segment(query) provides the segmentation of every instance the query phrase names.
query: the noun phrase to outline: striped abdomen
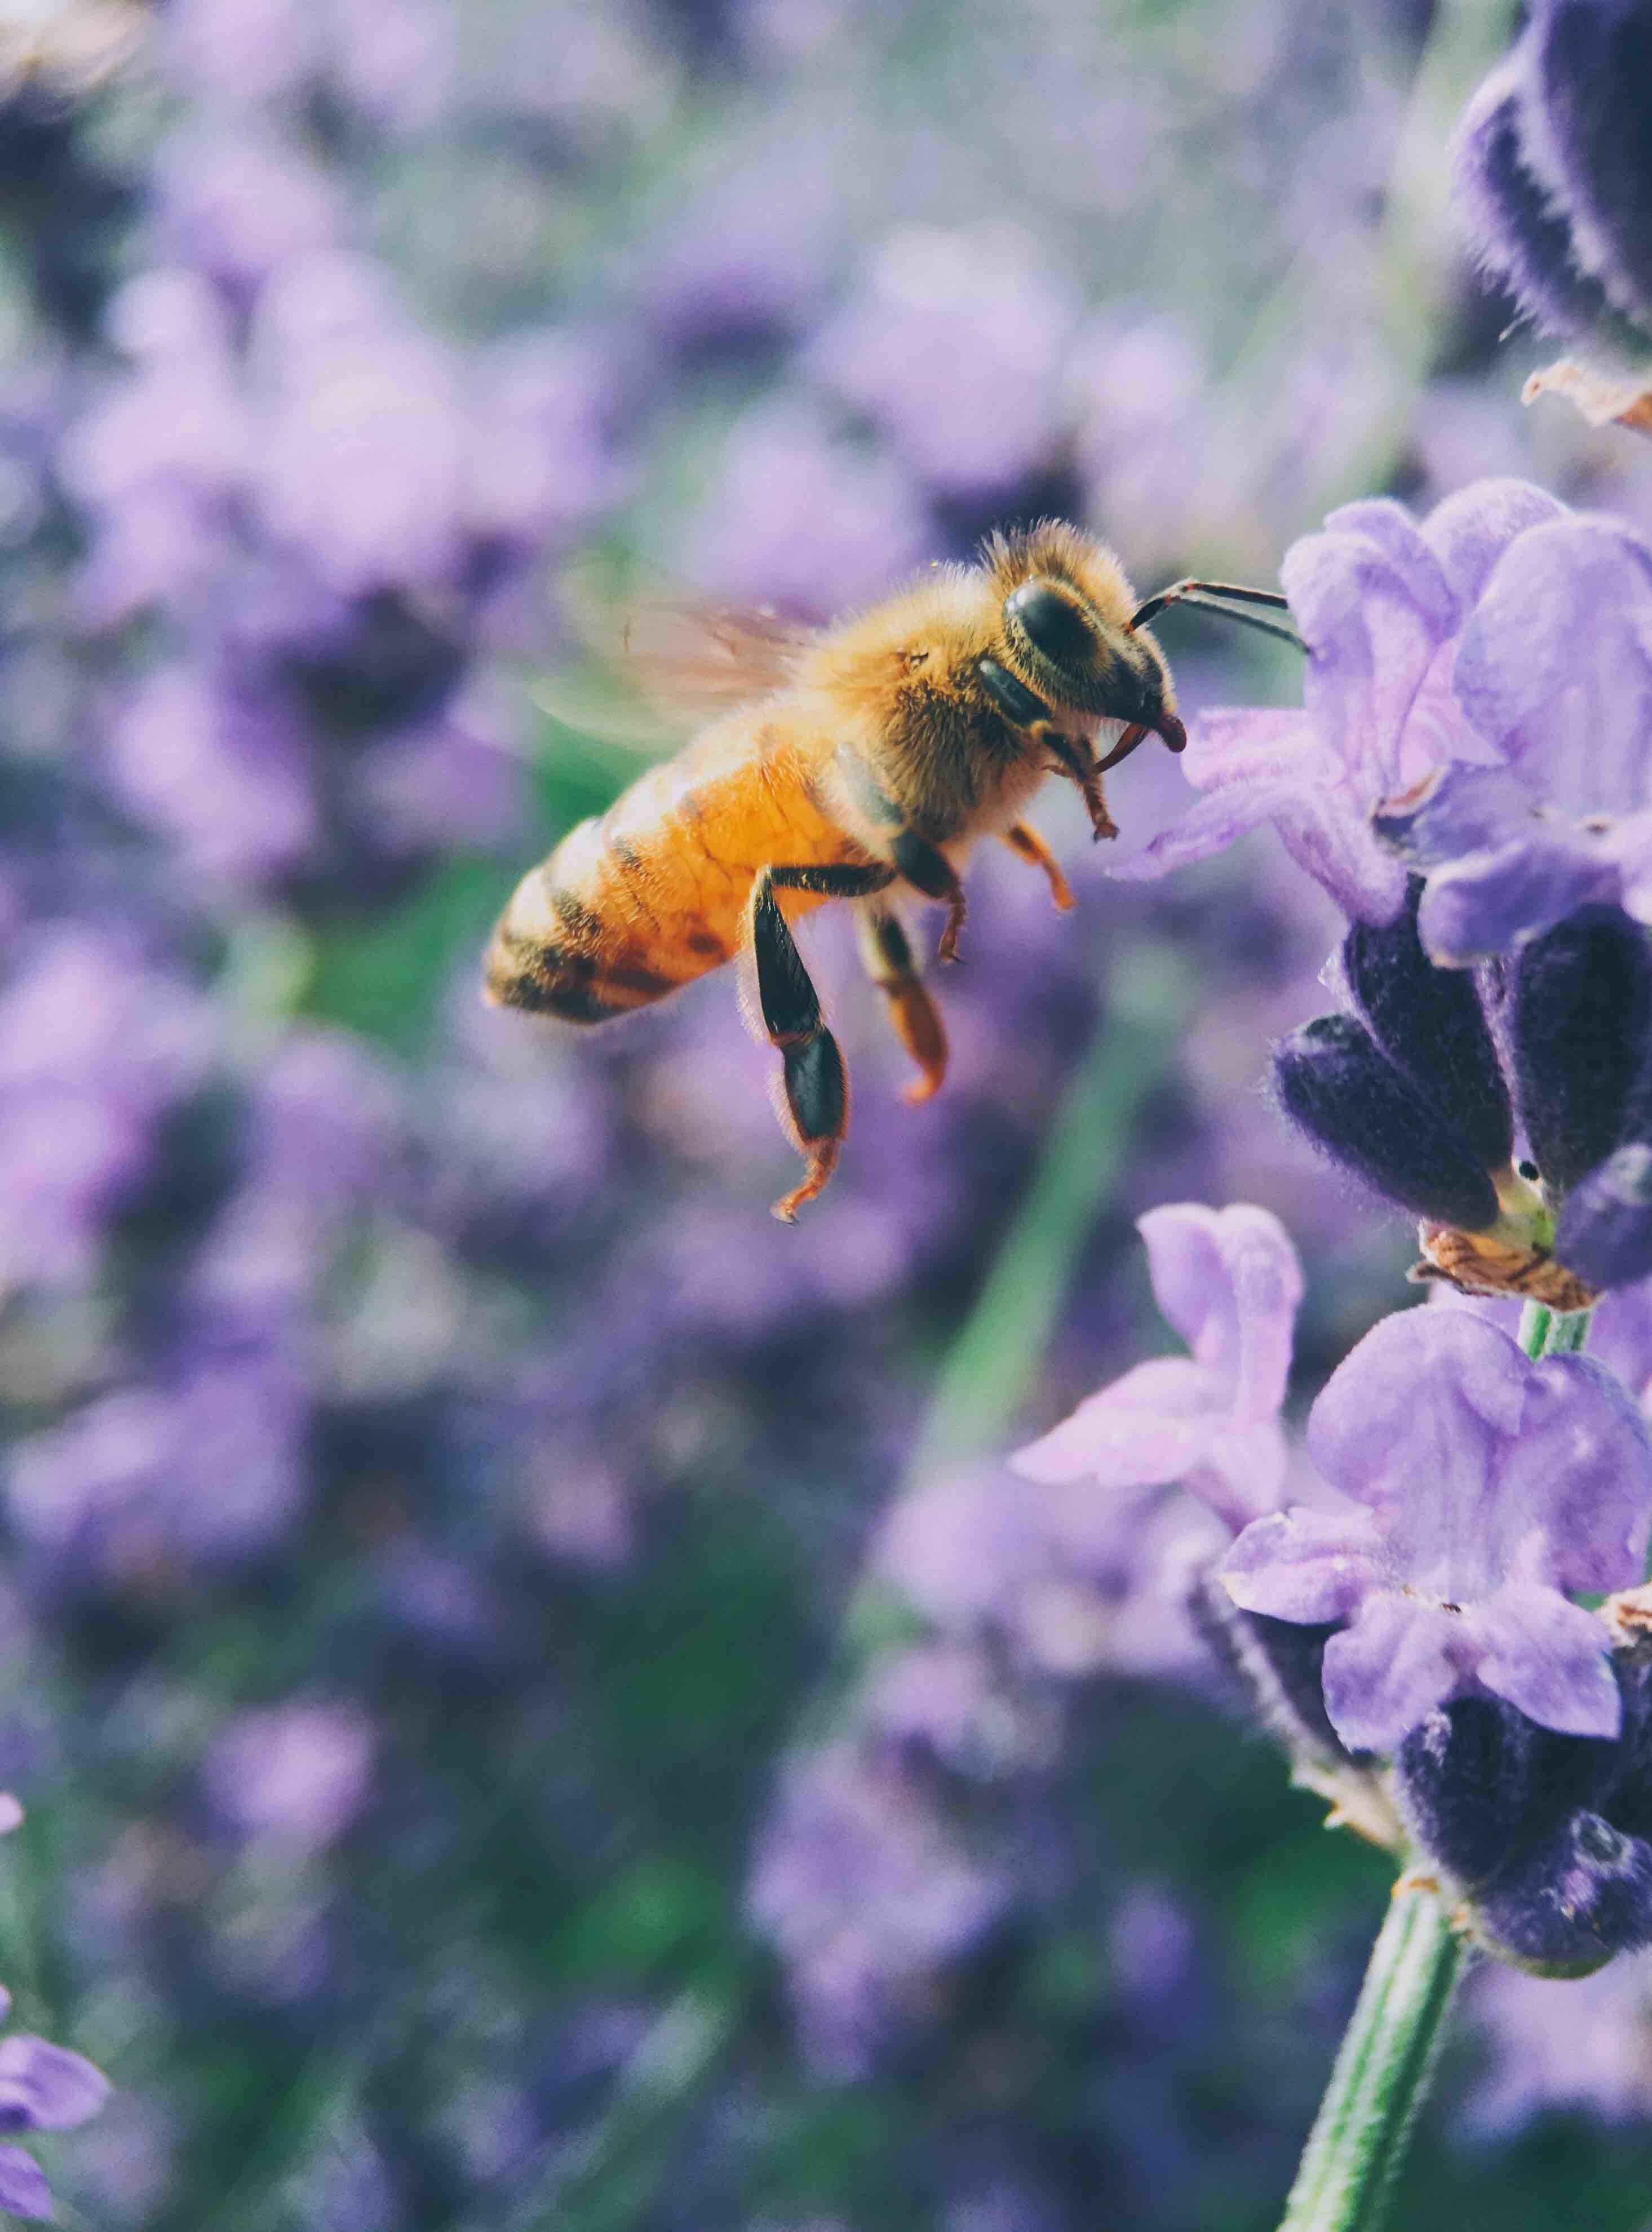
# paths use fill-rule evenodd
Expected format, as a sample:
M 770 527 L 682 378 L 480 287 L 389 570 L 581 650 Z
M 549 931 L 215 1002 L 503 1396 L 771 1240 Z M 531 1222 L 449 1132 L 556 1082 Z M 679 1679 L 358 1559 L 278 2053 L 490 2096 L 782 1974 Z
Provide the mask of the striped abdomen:
M 858 847 L 822 814 L 809 788 L 803 737 L 789 736 L 771 707 L 763 719 L 748 711 L 719 723 L 679 757 L 651 769 L 599 819 L 581 823 L 517 886 L 496 930 L 486 962 L 486 989 L 491 1000 L 579 1022 L 599 1022 L 651 1002 L 729 960 L 736 950 L 754 879 L 763 866 L 864 860 Z M 821 903 L 815 895 L 787 893 L 789 916 Z

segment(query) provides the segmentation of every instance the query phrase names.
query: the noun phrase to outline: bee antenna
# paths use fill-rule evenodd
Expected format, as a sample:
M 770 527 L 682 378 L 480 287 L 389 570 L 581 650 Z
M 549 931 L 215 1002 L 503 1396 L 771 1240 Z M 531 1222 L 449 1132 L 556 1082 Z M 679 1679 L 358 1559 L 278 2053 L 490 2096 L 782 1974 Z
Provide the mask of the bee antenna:
M 1138 607 L 1129 625 L 1131 630 L 1143 625 L 1169 607 L 1179 603 L 1197 607 L 1288 643 L 1305 653 L 1307 647 L 1295 630 L 1263 618 L 1248 606 L 1288 612 L 1288 600 L 1282 594 L 1228 583 L 1189 579 L 1174 583 Z

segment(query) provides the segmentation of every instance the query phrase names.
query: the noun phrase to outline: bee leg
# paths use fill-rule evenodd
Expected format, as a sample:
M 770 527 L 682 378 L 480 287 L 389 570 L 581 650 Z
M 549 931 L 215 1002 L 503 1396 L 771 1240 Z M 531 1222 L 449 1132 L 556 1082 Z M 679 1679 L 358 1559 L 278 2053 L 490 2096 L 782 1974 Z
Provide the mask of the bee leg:
M 1026 823 L 1017 823 L 1003 833 L 1003 841 L 1022 859 L 1042 869 L 1047 878 L 1055 907 L 1066 912 L 1074 905 L 1073 894 L 1059 866 L 1036 831 Z
M 944 1027 L 937 1007 L 915 970 L 910 945 L 899 919 L 885 907 L 873 905 L 860 911 L 856 920 L 862 955 L 870 976 L 888 997 L 896 1034 L 923 1074 L 904 1090 L 903 1098 L 914 1104 L 928 1100 L 942 1086 L 946 1072 L 948 1051 Z
M 949 912 L 937 950 L 940 960 L 950 964 L 957 959 L 957 941 L 966 917 L 966 899 L 957 873 L 940 847 L 905 824 L 900 807 L 882 791 L 857 751 L 841 745 L 835 763 L 853 802 L 875 827 L 878 850 L 886 845 L 893 869 L 924 897 L 945 903 Z
M 937 948 L 938 959 L 949 964 L 957 961 L 957 941 L 966 918 L 967 904 L 962 885 L 951 863 L 939 847 L 911 829 L 904 827 L 893 838 L 890 854 L 897 872 L 923 896 L 944 903 L 949 912 Z
M 1107 808 L 1099 769 L 1089 747 L 1072 740 L 1054 727 L 1040 723 L 1033 732 L 1061 769 L 1079 787 L 1089 814 L 1094 839 L 1116 838 L 1119 832 Z
M 802 1183 L 773 1205 L 773 1213 L 784 1222 L 794 1222 L 798 1207 L 820 1192 L 831 1177 L 847 1126 L 848 1094 L 846 1074 L 836 1041 L 826 1027 L 815 990 L 775 895 L 778 888 L 798 888 L 843 897 L 863 897 L 889 882 L 889 873 L 881 867 L 768 867 L 761 870 L 754 883 L 748 918 L 749 943 L 755 966 L 757 1001 L 763 1032 L 782 1054 L 783 1067 L 777 1107 L 784 1127 L 808 1165 Z

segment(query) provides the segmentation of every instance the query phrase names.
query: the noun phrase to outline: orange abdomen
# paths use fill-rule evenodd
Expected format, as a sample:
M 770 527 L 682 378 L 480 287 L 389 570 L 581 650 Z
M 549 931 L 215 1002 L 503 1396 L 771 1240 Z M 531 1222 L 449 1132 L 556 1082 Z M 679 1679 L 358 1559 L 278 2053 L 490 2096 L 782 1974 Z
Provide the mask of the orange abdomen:
M 600 817 L 580 824 L 517 886 L 496 929 L 486 962 L 487 993 L 494 1001 L 582 1022 L 598 1022 L 652 1002 L 730 959 L 737 947 L 754 879 L 763 867 L 865 861 L 868 856 L 820 810 L 811 780 L 807 732 L 790 730 L 781 709 L 771 706 L 722 721 L 676 758 L 651 768 Z M 787 892 L 786 912 L 793 918 L 822 903 L 813 893 Z

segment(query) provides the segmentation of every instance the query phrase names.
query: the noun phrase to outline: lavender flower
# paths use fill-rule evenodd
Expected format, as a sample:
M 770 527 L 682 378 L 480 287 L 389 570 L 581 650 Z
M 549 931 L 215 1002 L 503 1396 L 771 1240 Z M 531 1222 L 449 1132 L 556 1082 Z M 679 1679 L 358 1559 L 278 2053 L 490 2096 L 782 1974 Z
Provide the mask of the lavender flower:
M 1116 874 L 1148 879 L 1219 851 L 1259 823 L 1273 821 L 1292 855 L 1357 921 L 1389 922 L 1403 904 L 1407 866 L 1427 873 L 1419 927 L 1430 955 L 1448 964 L 1502 951 L 1590 902 L 1611 901 L 1652 919 L 1652 775 L 1646 760 L 1652 721 L 1652 548 L 1614 521 L 1571 513 L 1542 491 L 1515 481 L 1481 482 L 1441 503 L 1420 528 L 1398 504 L 1373 501 L 1344 507 L 1287 553 L 1280 574 L 1311 652 L 1303 710 L 1221 710 L 1199 717 L 1181 764 L 1204 799 Z
M 1072 1416 L 1014 1457 L 1016 1470 L 1041 1484 L 1091 1482 L 1108 1489 L 1131 1489 L 1179 1481 L 1235 1529 L 1276 1505 L 1286 1475 L 1287 1452 L 1279 1416 L 1289 1370 L 1294 1318 L 1302 1292 L 1300 1267 L 1287 1235 L 1268 1212 L 1245 1206 L 1215 1211 L 1191 1204 L 1152 1210 L 1139 1220 L 1158 1307 L 1193 1349 L 1190 1359 L 1160 1359 L 1139 1365 L 1080 1405 Z
M 1460 127 L 1456 148 L 1457 182 L 1474 244 L 1486 269 L 1507 285 L 1526 312 L 1550 331 L 1590 340 L 1609 351 L 1645 349 L 1652 335 L 1652 27 L 1637 0 L 1540 0 L 1515 50 L 1480 89 Z
M 1522 947 L 1507 975 L 1503 1032 L 1511 1074 L 1506 1079 L 1471 975 L 1434 967 L 1422 948 L 1416 923 L 1422 886 L 1414 878 L 1405 910 L 1389 925 L 1355 925 L 1341 948 L 1342 978 L 1363 1014 L 1327 1015 L 1296 1031 L 1274 1050 L 1273 1079 L 1281 1104 L 1292 1122 L 1331 1158 L 1422 1219 L 1420 1276 L 1444 1278 L 1470 1291 L 1539 1294 L 1563 1310 L 1586 1307 L 1601 1289 L 1636 1281 L 1652 1268 L 1652 1210 L 1638 1173 L 1652 1158 L 1652 953 L 1644 931 L 1616 906 L 1585 906 Z M 1531 1154 L 1514 1165 L 1516 1106 Z
M 1338 1625 L 1325 1650 L 1325 1703 L 1340 1739 L 1352 1750 L 1390 1751 L 1435 1706 L 1467 1691 L 1491 1691 L 1544 1727 L 1584 1736 L 1616 1736 L 1623 1718 L 1603 1625 L 1565 1593 L 1615 1588 L 1639 1579 L 1652 1515 L 1652 1443 L 1638 1411 L 1610 1373 L 1585 1359 L 1560 1356 L 1533 1364 L 1500 1332 L 1467 1314 L 1424 1311 L 1390 1316 L 1365 1338 L 1334 1374 L 1308 1420 L 1307 1452 L 1346 1505 L 1340 1511 L 1294 1509 L 1256 1521 L 1238 1539 L 1223 1570 L 1228 1589 L 1241 1608 L 1295 1623 Z

